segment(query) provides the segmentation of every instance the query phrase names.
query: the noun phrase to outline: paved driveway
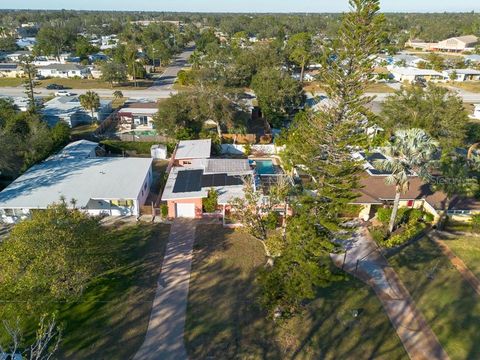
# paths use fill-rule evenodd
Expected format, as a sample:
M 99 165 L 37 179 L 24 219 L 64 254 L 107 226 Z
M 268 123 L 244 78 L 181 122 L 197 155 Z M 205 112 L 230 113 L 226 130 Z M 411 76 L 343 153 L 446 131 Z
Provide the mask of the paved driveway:
M 196 220 L 176 219 L 172 225 L 155 296 L 147 332 L 144 342 L 133 359 L 138 360 L 183 360 L 188 359 L 184 343 L 184 332 L 192 255 L 196 224 Z

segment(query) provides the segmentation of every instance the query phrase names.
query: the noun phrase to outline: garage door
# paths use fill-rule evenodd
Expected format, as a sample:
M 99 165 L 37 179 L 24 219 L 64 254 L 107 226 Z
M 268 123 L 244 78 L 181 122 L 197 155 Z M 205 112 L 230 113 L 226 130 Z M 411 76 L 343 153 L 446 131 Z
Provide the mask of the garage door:
M 195 216 L 195 204 L 193 203 L 177 203 L 176 206 L 176 216 L 179 217 L 190 218 L 194 218 Z

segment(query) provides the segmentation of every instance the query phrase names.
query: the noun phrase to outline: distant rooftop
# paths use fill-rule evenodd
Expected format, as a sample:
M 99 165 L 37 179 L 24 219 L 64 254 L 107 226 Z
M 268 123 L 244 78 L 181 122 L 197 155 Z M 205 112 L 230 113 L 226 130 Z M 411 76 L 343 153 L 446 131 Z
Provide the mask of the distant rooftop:
M 203 139 L 201 140 L 184 140 L 179 142 L 176 150 L 175 159 L 181 160 L 184 159 L 196 159 L 209 158 L 211 153 L 211 139 Z

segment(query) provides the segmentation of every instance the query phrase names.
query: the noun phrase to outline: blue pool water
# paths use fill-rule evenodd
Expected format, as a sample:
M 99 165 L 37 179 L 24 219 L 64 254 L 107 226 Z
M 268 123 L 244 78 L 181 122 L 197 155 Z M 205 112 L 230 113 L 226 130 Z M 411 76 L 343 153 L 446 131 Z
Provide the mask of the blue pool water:
M 272 160 L 255 160 L 257 173 L 260 175 L 268 175 L 275 174 L 275 168 Z

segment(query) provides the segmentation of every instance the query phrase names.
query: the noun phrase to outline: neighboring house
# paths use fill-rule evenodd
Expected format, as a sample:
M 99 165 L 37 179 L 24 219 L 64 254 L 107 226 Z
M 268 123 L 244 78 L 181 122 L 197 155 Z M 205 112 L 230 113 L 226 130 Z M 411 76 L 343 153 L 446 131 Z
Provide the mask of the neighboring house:
M 393 205 L 396 193 L 395 185 L 387 185 L 385 181 L 389 173 L 375 168 L 374 164 L 375 160 L 382 160 L 386 158 L 383 154 L 376 152 L 367 155 L 362 152 L 353 154 L 355 159 L 364 161 L 363 165 L 365 170 L 360 179 L 360 188 L 358 196 L 352 203 L 361 206 L 359 217 L 366 221 L 375 216 L 376 212 L 379 207 L 389 206 Z M 426 183 L 419 177 L 413 173 L 409 177 L 410 184 L 407 191 L 401 194 L 399 207 L 417 208 L 433 215 L 436 222 L 444 212 L 447 201 L 447 195 L 441 191 L 435 191 L 430 184 Z M 450 202 L 447 212 L 448 216 L 455 220 L 468 221 L 471 219 L 471 215 L 480 213 L 480 202 L 474 198 L 466 198 L 458 196 L 454 196 Z
M 139 216 L 141 207 L 147 198 L 153 178 L 152 173 L 152 158 L 114 157 L 97 157 L 96 152 L 98 144 L 90 141 L 81 140 L 68 145 L 57 154 L 32 167 L 3 190 L 0 194 L 0 222 L 9 223 L 15 223 L 30 216 L 30 212 L 45 209 L 54 202 L 59 202 L 63 197 L 69 207 L 73 207 L 70 200 L 75 199 L 75 207 L 91 215 L 104 215 L 117 216 L 128 215 Z
M 228 210 L 230 201 L 235 198 L 244 196 L 244 181 L 252 178 L 254 172 L 248 159 L 210 159 L 211 140 L 180 141 L 173 156 L 173 163 L 177 165 L 171 168 L 162 196 L 162 200 L 167 202 L 169 218 L 185 217 L 190 218 L 200 218 L 203 214 L 203 199 L 207 197 L 210 189 L 215 189 L 218 193 L 218 204 L 224 214 Z
M 475 119 L 480 119 L 480 104 L 475 104 L 474 107 L 473 115 L 471 117 Z
M 93 63 L 99 61 L 105 61 L 109 60 L 109 57 L 106 55 L 102 53 L 96 53 L 98 54 L 94 54 L 88 55 L 88 59 L 90 63 Z
M 409 47 L 415 49 L 426 51 L 431 51 L 439 44 L 437 43 L 432 43 L 419 39 L 410 39 L 412 40 L 408 40 L 405 44 L 405 47 Z
M 20 62 L 21 58 L 25 56 L 29 56 L 33 54 L 32 53 L 31 51 L 17 51 L 6 55 L 5 58 L 7 62 L 13 62 L 17 63 Z
M 443 73 L 444 77 L 450 80 L 450 77 L 452 73 L 456 73 L 456 79 L 453 81 L 476 81 L 480 80 L 480 70 L 470 69 L 450 69 L 443 71 Z
M 435 47 L 436 50 L 448 52 L 462 52 L 474 49 L 479 42 L 479 37 L 472 35 L 466 35 L 468 36 L 463 36 L 450 38 L 439 42 Z
M 388 67 L 395 80 L 401 82 L 414 82 L 419 80 L 436 82 L 440 81 L 444 81 L 445 79 L 444 75 L 434 70 L 428 69 L 421 69 L 410 67 L 397 67 Z
M 466 55 L 464 58 L 466 64 L 476 64 L 480 63 L 480 55 L 474 54 L 470 55 Z
M 404 54 L 398 54 L 393 56 L 389 57 L 387 61 L 389 65 L 393 65 L 402 66 L 401 64 L 404 64 L 404 66 L 409 67 L 417 67 L 419 63 L 424 62 L 426 62 L 426 60 L 414 55 Z
M 126 103 L 123 108 L 118 111 L 118 115 L 120 119 L 120 131 L 130 131 L 135 129 L 140 130 L 152 130 L 155 128 L 153 116 L 158 112 L 158 104 L 155 102 L 133 102 L 131 103 Z
M 24 73 L 24 72 L 21 68 L 17 63 L 0 63 L 0 78 L 4 77 L 13 78 L 18 77 L 22 77 Z
M 66 123 L 71 127 L 75 127 L 79 125 L 92 123 L 94 120 L 102 121 L 112 112 L 112 104 L 111 100 L 100 99 L 100 108 L 93 113 L 94 117 L 92 120 L 91 112 L 82 107 L 78 96 L 63 96 L 61 97 L 57 97 L 45 103 L 42 112 L 44 120 L 48 123 L 49 126 L 54 126 L 57 122 L 62 121 Z
M 19 48 L 26 49 L 30 51 L 32 51 L 36 43 L 36 38 L 34 37 L 24 37 L 26 38 L 21 38 L 16 41 L 16 43 Z
M 68 78 L 76 78 L 74 77 L 82 78 L 86 78 L 89 73 L 89 69 L 84 66 L 76 64 L 51 64 L 46 66 L 38 67 L 37 71 L 39 75 L 45 77 Z

